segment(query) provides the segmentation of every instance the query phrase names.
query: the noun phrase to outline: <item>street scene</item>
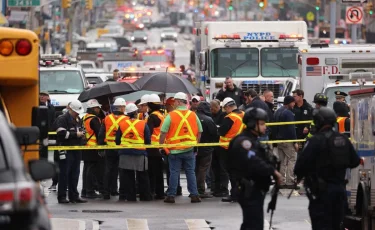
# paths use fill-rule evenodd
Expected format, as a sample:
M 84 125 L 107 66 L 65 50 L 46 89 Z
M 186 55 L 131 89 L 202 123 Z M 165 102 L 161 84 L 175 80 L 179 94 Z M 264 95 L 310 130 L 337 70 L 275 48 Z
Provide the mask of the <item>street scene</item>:
M 130 230 L 203 230 L 207 229 L 276 230 L 375 230 L 374 200 L 375 130 L 375 39 L 374 0 L 124 0 L 0 0 L 0 186 L 0 229 L 77 230 L 119 229 Z

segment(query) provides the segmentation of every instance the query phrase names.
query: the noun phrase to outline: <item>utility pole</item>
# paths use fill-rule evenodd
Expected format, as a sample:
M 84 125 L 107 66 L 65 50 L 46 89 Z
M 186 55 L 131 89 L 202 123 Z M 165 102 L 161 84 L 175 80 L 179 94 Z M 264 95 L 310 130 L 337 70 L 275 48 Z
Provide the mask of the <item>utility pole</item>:
M 331 0 L 330 5 L 330 44 L 334 44 L 334 41 L 336 37 L 336 0 Z

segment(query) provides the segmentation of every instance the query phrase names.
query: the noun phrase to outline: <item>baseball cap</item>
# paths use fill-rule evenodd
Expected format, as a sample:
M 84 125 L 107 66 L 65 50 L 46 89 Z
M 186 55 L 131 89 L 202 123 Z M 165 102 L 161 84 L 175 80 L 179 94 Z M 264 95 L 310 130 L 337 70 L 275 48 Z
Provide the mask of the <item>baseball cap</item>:
M 288 95 L 288 97 L 287 95 L 284 99 L 284 103 L 282 104 L 287 105 L 288 105 L 293 102 L 295 102 L 295 100 L 293 96 Z
M 202 100 L 201 99 L 200 96 L 194 95 L 196 96 L 193 96 L 191 100 L 194 101 L 192 100 L 197 100 L 198 102 Z

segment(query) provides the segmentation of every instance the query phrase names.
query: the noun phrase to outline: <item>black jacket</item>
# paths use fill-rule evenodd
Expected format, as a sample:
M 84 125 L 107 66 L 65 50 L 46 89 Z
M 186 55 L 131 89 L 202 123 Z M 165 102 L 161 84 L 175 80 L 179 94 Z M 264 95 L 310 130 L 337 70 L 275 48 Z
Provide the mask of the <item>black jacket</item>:
M 296 129 L 294 124 L 290 124 L 292 125 L 287 125 L 273 126 L 272 129 L 272 137 L 277 140 L 292 140 L 297 139 L 296 133 Z M 293 112 L 284 106 L 283 106 L 276 111 L 274 115 L 274 121 L 277 122 L 291 122 L 295 121 Z
M 216 99 L 223 101 L 226 97 L 230 97 L 231 98 L 235 101 L 237 106 L 239 107 L 241 105 L 245 102 L 242 90 L 239 88 L 234 84 L 234 86 L 233 90 L 227 89 L 225 91 L 222 89 L 220 90 L 216 96 Z
M 221 126 L 225 117 L 227 114 L 220 109 L 218 113 L 216 114 L 212 114 L 211 116 L 217 126 Z
M 98 150 L 86 150 L 82 151 L 82 160 L 85 161 L 98 161 L 102 158 L 98 155 Z M 99 133 L 101 126 L 100 118 L 99 117 L 96 117 L 92 118 L 89 125 L 90 125 L 90 127 L 94 132 L 94 136 L 95 136 L 97 141 L 98 141 Z M 86 120 L 83 120 L 83 126 L 85 121 Z
M 211 117 L 210 106 L 211 105 L 207 102 L 202 102 L 198 105 L 197 114 L 197 115 L 201 122 L 203 130 L 200 141 L 200 143 L 215 143 L 218 139 L 218 132 L 217 127 L 215 123 Z M 206 156 L 212 153 L 215 147 L 211 146 L 209 147 L 199 147 L 197 153 L 198 151 L 198 156 Z
M 268 191 L 271 183 L 271 179 L 270 179 L 274 172 L 275 168 L 268 162 L 266 155 L 266 150 L 262 146 L 259 141 L 257 136 L 245 129 L 241 134 L 232 139 L 229 145 L 228 154 L 229 158 L 228 159 L 228 169 L 231 174 L 235 179 L 235 180 L 239 181 L 243 178 L 254 181 L 254 186 L 264 191 Z M 245 143 L 247 142 L 251 142 L 251 146 L 250 149 L 243 147 L 250 146 Z
M 82 127 L 81 125 L 81 121 L 77 116 L 77 119 L 75 119 L 71 116 L 69 112 L 68 112 L 56 118 L 55 125 L 57 134 L 57 143 L 58 145 L 69 146 L 77 146 L 82 145 L 82 138 L 78 138 L 77 135 L 77 131 Z
M 252 102 L 251 102 L 249 107 L 258 108 L 262 109 L 267 112 L 268 117 L 268 121 L 266 122 L 272 122 L 273 120 L 273 114 L 271 110 L 270 110 L 268 105 L 258 97 L 255 97 Z
M 297 105 L 295 105 L 292 111 L 294 113 L 295 117 L 295 121 L 301 121 L 312 120 L 312 114 L 313 108 L 304 98 L 303 103 L 304 104 L 300 107 L 297 107 Z M 303 134 L 303 131 L 305 127 L 309 129 L 310 131 L 310 124 L 299 124 L 294 126 L 296 126 L 296 131 L 297 139 L 303 139 L 307 136 L 309 132 L 308 132 L 305 134 Z

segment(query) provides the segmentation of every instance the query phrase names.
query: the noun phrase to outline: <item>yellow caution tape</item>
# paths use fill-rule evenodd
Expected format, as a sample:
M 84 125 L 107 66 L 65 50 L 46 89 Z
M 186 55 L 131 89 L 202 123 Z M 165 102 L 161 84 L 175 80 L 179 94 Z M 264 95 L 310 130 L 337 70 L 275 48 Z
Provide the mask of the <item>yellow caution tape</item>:
M 308 120 L 304 121 L 300 121 L 286 122 L 276 122 L 266 123 L 267 126 L 273 126 L 284 125 L 299 124 L 308 124 L 312 123 L 312 120 Z M 50 132 L 47 134 L 52 135 L 56 135 L 56 132 Z
M 189 148 L 193 147 L 190 145 L 174 144 L 170 144 L 148 145 L 136 145 L 132 144 L 134 145 L 130 145 L 122 146 L 121 145 L 115 146 L 108 146 L 104 145 L 98 146 L 50 146 L 49 145 L 48 150 L 52 151 L 57 150 L 70 150 L 68 151 L 75 150 L 99 150 L 118 149 L 122 149 L 143 148 L 167 148 L 180 147 Z M 266 141 L 262 141 L 260 142 L 264 144 L 283 143 L 287 143 L 304 142 L 307 140 L 303 139 L 298 139 L 296 140 L 282 140 Z M 200 143 L 193 146 L 196 147 L 203 147 L 222 146 L 226 146 L 229 144 L 227 143 Z

